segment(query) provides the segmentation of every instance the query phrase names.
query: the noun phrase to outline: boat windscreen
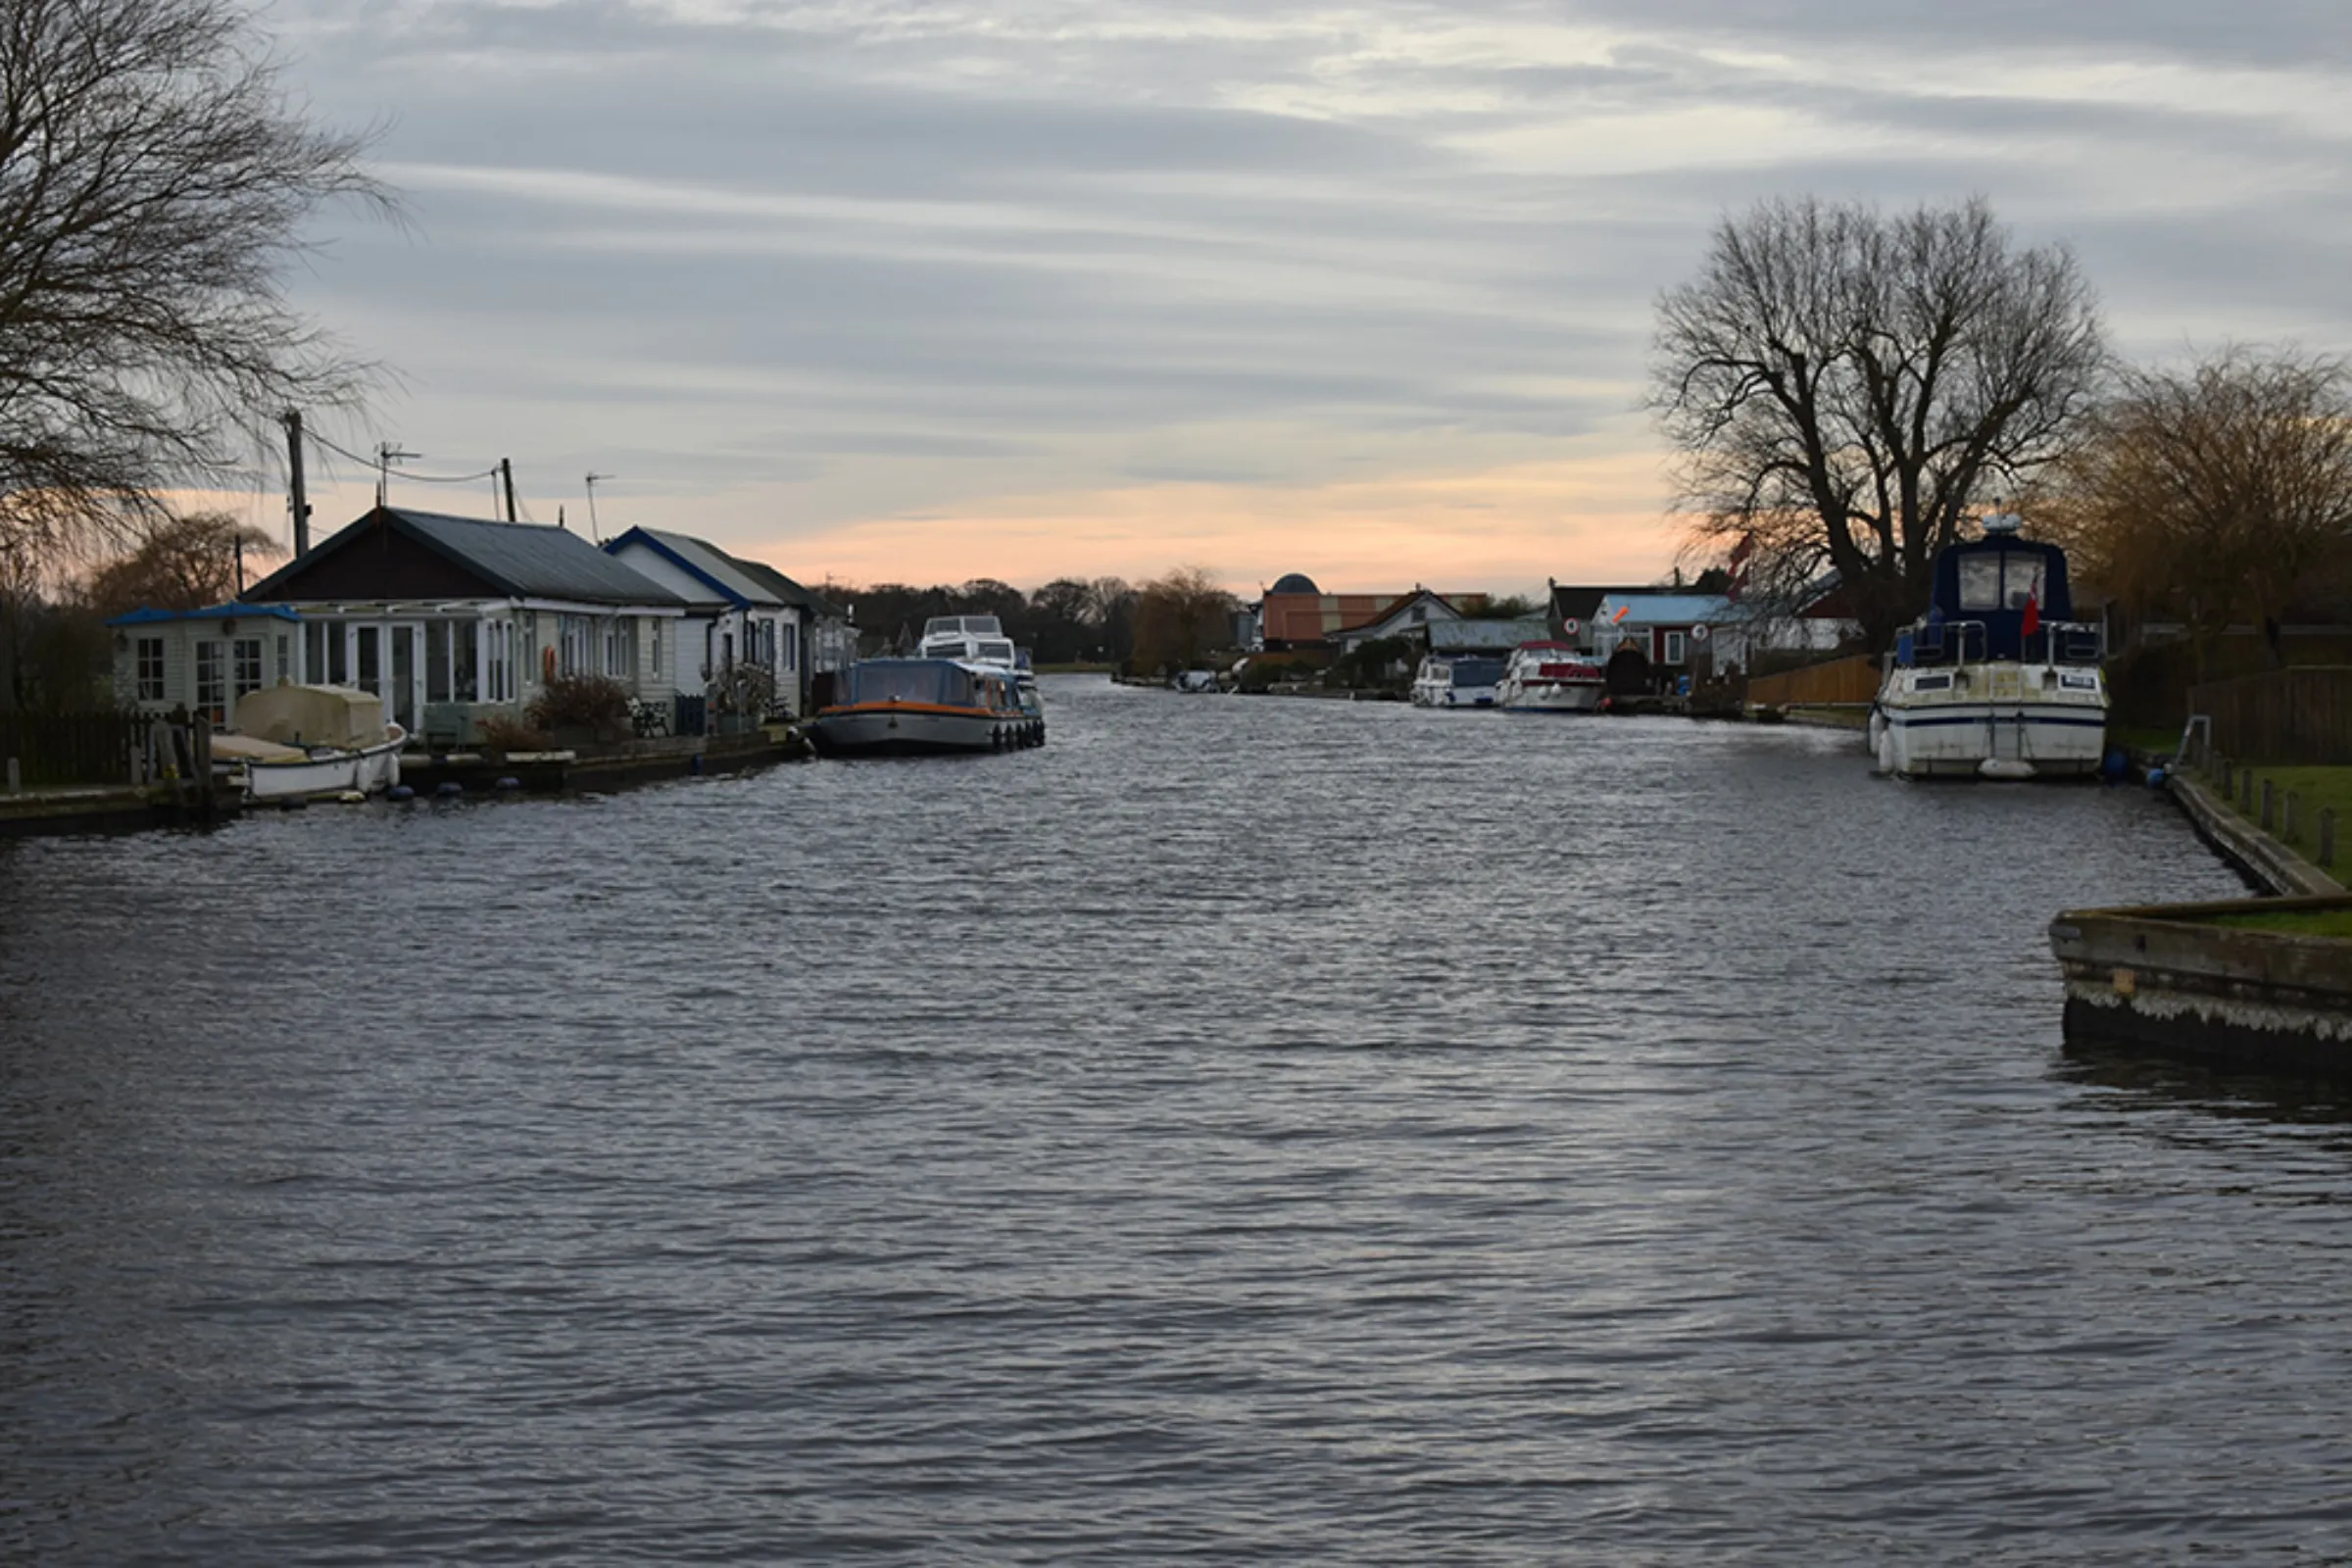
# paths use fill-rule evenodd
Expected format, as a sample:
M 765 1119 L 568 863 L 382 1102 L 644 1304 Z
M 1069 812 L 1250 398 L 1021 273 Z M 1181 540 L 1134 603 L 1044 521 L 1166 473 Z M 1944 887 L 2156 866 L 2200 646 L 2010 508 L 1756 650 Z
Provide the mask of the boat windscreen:
M 968 689 L 968 675 L 956 666 L 944 662 L 912 661 L 866 662 L 851 668 L 846 701 L 858 704 L 896 701 L 917 703 L 961 703 Z
M 1498 659 L 1477 658 L 1465 658 L 1454 661 L 1451 670 L 1451 684 L 1455 687 L 1480 687 L 1499 684 L 1505 670 L 1505 661 Z

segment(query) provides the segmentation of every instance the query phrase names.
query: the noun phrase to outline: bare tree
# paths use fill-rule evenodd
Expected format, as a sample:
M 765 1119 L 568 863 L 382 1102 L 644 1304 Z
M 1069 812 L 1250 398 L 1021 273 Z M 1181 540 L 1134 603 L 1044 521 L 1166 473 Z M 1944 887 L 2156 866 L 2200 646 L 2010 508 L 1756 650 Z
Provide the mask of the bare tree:
M 368 372 L 289 306 L 278 279 L 305 249 L 300 224 L 322 202 L 347 196 L 389 216 L 391 196 L 359 166 L 368 136 L 314 128 L 281 85 L 277 65 L 235 0 L 10 0 L 0 12 L 0 555 L 46 558 L 126 533 L 131 522 L 161 514 L 160 488 L 217 480 L 287 406 L 349 404 Z
M 2283 662 L 2282 625 L 2291 605 L 2342 591 L 2352 579 L 2352 371 L 2343 361 L 2292 351 L 2263 352 L 2240 347 L 2225 350 L 2185 369 L 2128 371 L 2080 451 L 2056 467 L 2034 511 L 2071 546 L 2084 573 L 2116 595 L 2137 617 L 2176 617 L 2189 629 L 2200 673 L 2207 669 L 2214 639 L 2231 624 L 2250 624 L 2264 635 L 2272 663 Z
M 1699 274 L 1663 292 L 1657 305 L 1652 405 L 1681 456 L 1678 479 L 1698 539 L 1719 547 L 1747 539 L 1772 576 L 1792 581 L 1834 564 L 1874 647 L 1883 647 L 1927 603 L 1935 557 L 1983 496 L 2006 493 L 2058 455 L 2098 390 L 2105 360 L 2095 300 L 2066 248 L 2017 249 L 1983 200 L 1888 218 L 1871 207 L 1806 200 L 1767 202 L 1718 225 Z
M 1181 567 L 1143 586 L 1134 604 L 1134 662 L 1139 668 L 1180 670 L 1196 667 L 1208 653 L 1232 646 L 1234 597 L 1223 589 L 1204 567 Z

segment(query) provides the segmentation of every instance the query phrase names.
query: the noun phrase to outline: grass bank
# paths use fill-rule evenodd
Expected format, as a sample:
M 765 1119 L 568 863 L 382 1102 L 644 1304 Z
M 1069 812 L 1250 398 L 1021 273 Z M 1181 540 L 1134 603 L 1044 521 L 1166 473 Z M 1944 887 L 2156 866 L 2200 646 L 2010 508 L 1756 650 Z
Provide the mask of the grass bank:
M 2274 932 L 2282 934 L 2352 939 L 2352 909 L 2340 909 L 2248 913 L 2211 916 L 2205 923 L 2231 928 Z

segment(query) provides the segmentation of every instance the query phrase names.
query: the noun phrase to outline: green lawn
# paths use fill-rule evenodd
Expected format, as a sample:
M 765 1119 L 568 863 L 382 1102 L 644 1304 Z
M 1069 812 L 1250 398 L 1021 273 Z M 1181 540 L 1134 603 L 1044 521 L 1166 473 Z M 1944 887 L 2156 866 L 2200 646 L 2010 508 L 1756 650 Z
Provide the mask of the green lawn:
M 2352 869 L 2352 766 L 2253 767 L 2255 784 L 2250 809 L 2236 791 L 2232 791 L 2229 804 L 2239 814 L 2259 827 L 2261 785 L 2266 779 L 2274 784 L 2279 804 L 2271 834 L 2308 859 L 2316 859 L 2318 849 L 2318 821 L 2321 808 L 2333 808 L 2336 820 L 2334 864 L 2325 868 L 2341 881 Z M 2285 797 L 2290 791 L 2299 797 L 2296 829 L 2291 836 L 2284 830 Z M 2219 779 L 2209 777 L 2206 782 L 2219 793 Z
M 2106 744 L 2111 749 L 2118 748 L 2169 757 L 2178 747 L 2180 736 L 2178 730 L 2120 726 L 2111 724 L 2106 731 Z
M 2222 926 L 2295 934 L 2352 939 L 2352 909 L 2233 914 L 2213 917 L 2209 923 Z

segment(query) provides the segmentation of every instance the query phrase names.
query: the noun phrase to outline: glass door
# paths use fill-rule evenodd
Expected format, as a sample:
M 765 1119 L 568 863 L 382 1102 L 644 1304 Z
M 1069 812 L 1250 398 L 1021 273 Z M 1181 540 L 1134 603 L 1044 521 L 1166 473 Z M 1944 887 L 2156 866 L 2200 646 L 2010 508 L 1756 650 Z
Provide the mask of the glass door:
M 390 677 L 386 693 L 388 717 L 410 735 L 417 734 L 421 707 L 425 661 L 423 657 L 423 626 L 417 623 L 396 623 L 388 628 L 390 639 Z

